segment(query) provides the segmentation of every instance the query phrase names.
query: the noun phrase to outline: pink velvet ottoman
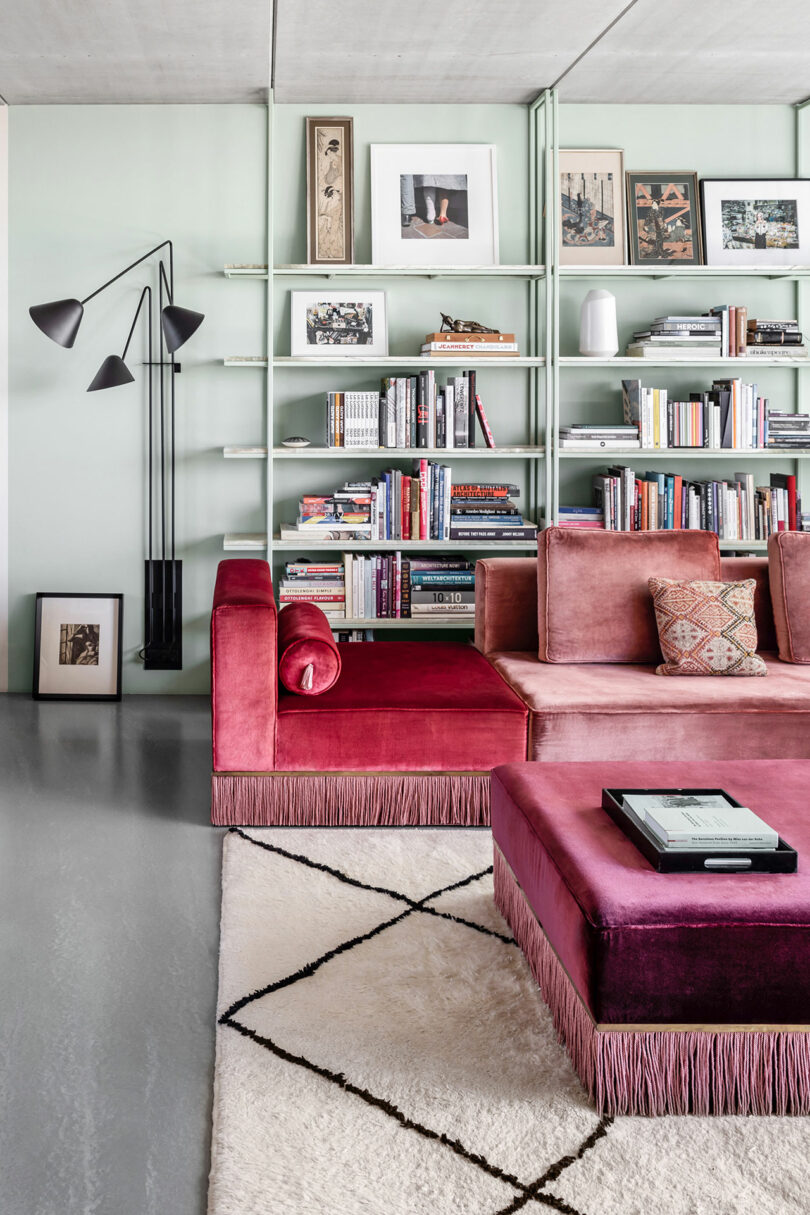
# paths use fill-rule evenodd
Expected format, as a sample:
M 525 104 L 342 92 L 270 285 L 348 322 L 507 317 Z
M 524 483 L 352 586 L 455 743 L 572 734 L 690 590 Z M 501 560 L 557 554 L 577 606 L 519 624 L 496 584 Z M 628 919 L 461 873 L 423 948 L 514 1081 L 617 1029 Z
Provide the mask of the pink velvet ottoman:
M 491 805 L 494 858 L 495 899 L 529 963 L 579 1077 L 598 1109 L 609 1114 L 810 1113 L 810 760 L 755 760 L 682 763 L 517 763 L 497 767 L 492 774 Z M 800 854 L 796 874 L 658 874 L 601 808 L 602 787 L 720 787 L 768 820 Z

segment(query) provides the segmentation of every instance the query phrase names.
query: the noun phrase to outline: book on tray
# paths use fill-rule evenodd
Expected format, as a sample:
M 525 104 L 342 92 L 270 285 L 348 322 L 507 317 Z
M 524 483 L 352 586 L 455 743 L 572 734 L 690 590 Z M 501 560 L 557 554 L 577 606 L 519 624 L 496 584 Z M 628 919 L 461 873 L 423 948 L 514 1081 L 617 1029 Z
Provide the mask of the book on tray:
M 602 790 L 602 807 L 653 867 L 660 873 L 696 872 L 715 873 L 794 873 L 798 864 L 797 852 L 766 822 L 722 789 L 623 789 L 607 788 Z
M 597 528 L 624 531 L 686 529 L 714 531 L 720 539 L 746 541 L 765 540 L 776 531 L 803 531 L 806 518 L 802 512 L 795 474 L 770 473 L 768 485 L 756 485 L 754 474 L 734 471 L 727 479 L 695 480 L 676 473 L 651 471 L 640 472 L 623 465 L 614 465 L 593 476 L 593 503 L 589 506 L 561 506 L 558 513 L 560 526 Z
M 348 482 L 329 495 L 306 495 L 301 499 L 296 524 L 281 524 L 280 539 L 286 541 L 307 538 L 318 541 L 365 540 L 475 541 L 480 540 L 524 541 L 536 539 L 536 527 L 524 520 L 515 502 L 520 492 L 517 486 L 504 483 L 453 483 L 450 466 L 422 458 L 416 461 L 411 476 L 393 468 L 368 481 Z
M 466 449 L 476 447 L 476 421 L 486 445 L 495 448 L 495 442 L 482 399 L 478 390 L 475 369 L 447 377 L 445 384 L 437 383 L 435 370 L 427 369 L 415 375 L 384 377 L 379 392 L 328 392 L 325 405 L 325 437 L 328 448 L 365 449 L 404 449 L 413 448 Z

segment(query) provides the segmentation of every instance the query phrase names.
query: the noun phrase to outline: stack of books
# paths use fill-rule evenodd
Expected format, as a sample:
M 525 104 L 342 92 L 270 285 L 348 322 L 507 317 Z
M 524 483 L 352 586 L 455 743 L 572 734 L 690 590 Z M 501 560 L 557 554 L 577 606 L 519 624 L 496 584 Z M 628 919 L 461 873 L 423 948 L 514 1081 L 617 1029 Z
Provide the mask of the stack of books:
M 347 619 L 417 619 L 429 617 L 475 616 L 475 567 L 466 559 L 448 555 L 426 557 L 408 556 L 398 551 L 394 553 L 372 554 L 344 553 L 346 597 L 345 610 Z
M 705 316 L 675 316 L 657 317 L 647 329 L 635 332 L 626 352 L 629 357 L 691 361 L 703 358 L 716 360 L 722 354 L 721 341 L 722 322 L 719 317 Z
M 278 590 L 280 607 L 290 603 L 305 601 L 314 603 L 321 608 L 329 619 L 345 619 L 345 568 L 343 562 L 312 563 L 305 560 L 287 563 Z
M 747 320 L 747 328 L 745 354 L 749 356 L 796 358 L 807 358 L 807 350 L 802 333 L 796 320 L 781 321 L 777 320 L 758 320 Z
M 797 413 L 769 410 L 767 417 L 766 444 L 768 448 L 783 449 L 797 449 L 810 448 L 810 414 Z
M 622 380 L 624 422 L 638 427 L 641 449 L 698 448 L 753 450 L 765 448 L 768 429 L 769 400 L 761 396 L 757 385 L 735 378 L 714 381 L 709 392 L 690 392 L 688 401 L 671 400 L 666 388 L 643 387 L 640 380 Z
M 421 348 L 421 355 L 429 357 L 452 357 L 457 360 L 459 354 L 474 355 L 475 358 L 507 356 L 514 357 L 519 356 L 519 345 L 514 333 L 469 333 L 435 332 L 427 334 Z
M 384 377 L 380 392 L 328 392 L 325 404 L 326 445 L 331 448 L 398 449 L 416 448 L 465 449 L 475 447 L 477 421 L 486 445 L 494 449 L 495 443 L 481 397 L 477 390 L 475 370 L 470 370 L 448 378 L 444 385 L 438 384 L 434 370 L 425 370 L 414 376 Z
M 300 501 L 298 518 L 294 524 L 282 524 L 279 535 L 282 541 L 309 539 L 320 541 L 373 540 L 531 540 L 536 538 L 536 527 L 525 522 L 514 500 L 519 494 L 518 487 L 510 484 L 468 483 L 453 485 L 450 466 L 425 459 L 416 460 L 411 476 L 392 468 L 369 481 L 347 482 L 329 495 L 304 495 Z
M 568 506 L 560 505 L 558 515 L 558 525 L 561 527 L 581 529 L 605 529 L 604 511 L 601 506 Z
M 341 643 L 352 643 L 374 641 L 374 629 L 357 628 L 353 629 L 337 629 L 333 628 L 332 633 L 336 642 Z
M 594 507 L 600 512 L 606 530 L 634 531 L 684 529 L 714 531 L 721 539 L 746 541 L 765 540 L 775 531 L 801 530 L 803 522 L 795 475 L 772 473 L 767 486 L 755 486 L 753 473 L 734 472 L 728 480 L 690 480 L 678 474 L 650 471 L 638 473 L 626 466 L 616 465 L 593 477 Z M 571 526 L 574 507 L 565 509 L 566 521 Z
M 525 521 L 514 499 L 519 497 L 520 491 L 516 485 L 504 483 L 466 483 L 453 485 L 450 498 L 449 539 L 474 541 L 478 540 L 531 541 L 536 539 L 537 527 Z
M 732 804 L 722 793 L 675 791 L 671 793 L 624 793 L 622 806 L 636 822 L 644 827 L 661 849 L 669 850 L 726 853 L 737 851 L 775 851 L 780 843 L 778 833 L 748 808 Z
M 583 450 L 628 449 L 641 448 L 638 424 L 608 425 L 572 424 L 572 425 L 560 427 L 558 447 L 562 450 Z

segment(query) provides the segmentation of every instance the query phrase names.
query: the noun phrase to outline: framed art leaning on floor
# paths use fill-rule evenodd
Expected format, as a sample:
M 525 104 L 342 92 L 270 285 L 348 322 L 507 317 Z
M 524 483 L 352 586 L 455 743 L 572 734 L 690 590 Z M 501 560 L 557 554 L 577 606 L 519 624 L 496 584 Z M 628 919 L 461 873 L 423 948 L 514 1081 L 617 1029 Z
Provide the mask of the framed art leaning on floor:
M 371 146 L 372 234 L 372 260 L 375 265 L 498 265 L 498 235 L 496 147 L 488 144 L 379 144 Z
M 79 594 L 38 592 L 36 602 L 33 696 L 37 699 L 110 701 L 121 699 L 123 594 Z

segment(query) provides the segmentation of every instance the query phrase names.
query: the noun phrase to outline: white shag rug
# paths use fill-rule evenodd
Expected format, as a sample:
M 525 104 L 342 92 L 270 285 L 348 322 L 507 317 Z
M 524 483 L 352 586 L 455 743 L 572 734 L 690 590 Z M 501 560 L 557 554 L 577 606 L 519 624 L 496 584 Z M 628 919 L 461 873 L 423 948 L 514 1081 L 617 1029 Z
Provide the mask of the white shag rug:
M 219 1007 L 209 1215 L 504 1215 L 543 1208 L 576 1215 L 799 1215 L 810 1209 L 810 1124 L 800 1118 L 599 1118 L 589 1106 L 556 1035 L 528 968 L 492 901 L 490 833 L 479 829 L 302 829 L 232 829 L 224 839 Z

